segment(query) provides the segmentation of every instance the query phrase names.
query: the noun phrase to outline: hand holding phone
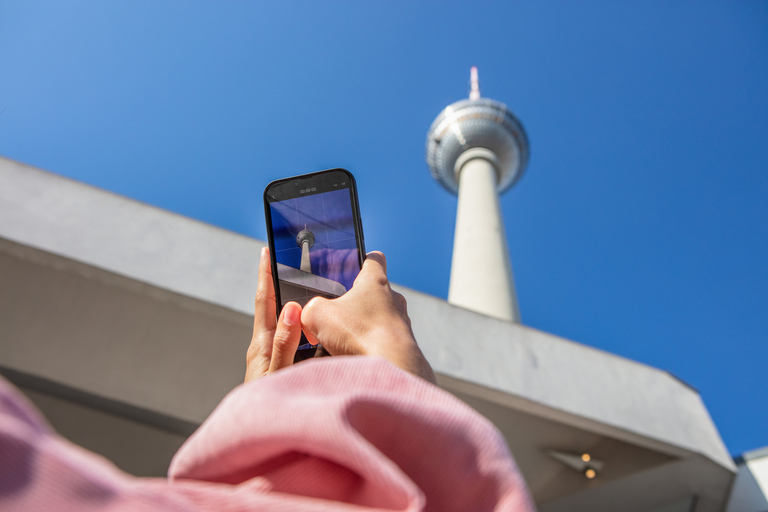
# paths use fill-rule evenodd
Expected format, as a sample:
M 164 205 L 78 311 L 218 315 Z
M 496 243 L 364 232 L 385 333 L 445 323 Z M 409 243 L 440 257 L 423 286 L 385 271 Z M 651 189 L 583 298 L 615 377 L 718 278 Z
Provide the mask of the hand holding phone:
M 386 258 L 379 252 L 369 253 L 352 290 L 342 297 L 332 300 L 316 298 L 304 309 L 296 303 L 286 303 L 281 314 L 277 317 L 272 274 L 268 248 L 262 250 L 259 272 L 258 290 L 255 303 L 254 334 L 247 353 L 245 382 L 270 374 L 293 364 L 303 329 L 313 342 L 328 343 L 328 349 L 334 355 L 366 355 L 382 357 L 398 367 L 436 384 L 435 375 L 417 344 L 412 331 L 405 298 L 391 288 L 386 273 Z
M 430 382 L 436 383 L 434 372 L 421 351 L 412 330 L 405 297 L 392 289 L 387 277 L 386 257 L 381 253 L 376 251 L 369 253 L 353 289 L 342 297 L 333 301 L 318 299 L 314 300 L 301 313 L 302 327 L 310 339 L 321 342 L 328 341 L 328 346 L 334 355 L 366 355 L 382 357 L 398 367 Z
M 362 266 L 365 255 L 364 241 L 355 180 L 351 173 L 341 168 L 324 171 L 278 180 L 269 184 L 264 191 L 265 214 L 278 316 L 287 302 L 294 301 L 303 306 L 316 296 L 335 299 L 350 289 Z M 317 349 L 302 335 L 296 357 L 296 361 L 315 356 Z

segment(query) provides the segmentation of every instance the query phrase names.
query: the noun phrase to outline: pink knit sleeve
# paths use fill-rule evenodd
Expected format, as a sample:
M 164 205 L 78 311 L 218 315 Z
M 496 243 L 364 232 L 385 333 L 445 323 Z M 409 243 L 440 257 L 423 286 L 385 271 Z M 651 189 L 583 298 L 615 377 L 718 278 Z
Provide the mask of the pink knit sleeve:
M 33 414 L 2 401 L 0 408 L 0 510 L 16 503 L 22 511 L 24 503 L 57 504 L 57 510 L 82 509 L 85 502 L 95 510 L 136 510 L 151 503 L 154 510 L 268 510 L 314 511 L 323 510 L 473 511 L 494 510 L 528 511 L 534 509 L 525 485 L 498 431 L 484 418 L 446 392 L 377 358 L 335 357 L 305 362 L 234 389 L 177 453 L 171 465 L 168 480 L 134 478 L 118 472 L 110 463 L 76 448 L 47 431 Z M 8 442 L 25 444 L 27 448 L 9 458 L 3 454 Z M 53 460 L 69 469 L 69 477 L 44 468 Z M 8 464 L 26 468 L 27 478 L 5 480 L 15 471 Z M 78 495 L 74 488 L 91 490 Z M 9 500 L 6 487 L 14 488 Z M 15 421 L 18 428 L 5 428 Z

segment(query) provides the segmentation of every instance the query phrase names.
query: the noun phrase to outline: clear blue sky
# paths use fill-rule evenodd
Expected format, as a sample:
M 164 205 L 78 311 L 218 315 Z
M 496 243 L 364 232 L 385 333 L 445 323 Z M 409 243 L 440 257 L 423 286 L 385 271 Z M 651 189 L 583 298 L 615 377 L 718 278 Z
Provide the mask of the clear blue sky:
M 699 390 L 732 454 L 768 445 L 768 13 L 766 2 L 378 2 L 14 1 L 0 0 L 0 154 L 240 233 L 265 239 L 261 191 L 271 179 L 332 167 L 348 167 L 358 178 L 368 247 L 386 252 L 394 282 L 440 297 L 447 295 L 456 199 L 431 180 L 424 158 L 425 135 L 433 118 L 447 105 L 468 95 L 469 67 L 479 66 L 482 94 L 507 103 L 528 130 L 533 155 L 525 177 L 501 199 L 524 324 L 668 370 Z

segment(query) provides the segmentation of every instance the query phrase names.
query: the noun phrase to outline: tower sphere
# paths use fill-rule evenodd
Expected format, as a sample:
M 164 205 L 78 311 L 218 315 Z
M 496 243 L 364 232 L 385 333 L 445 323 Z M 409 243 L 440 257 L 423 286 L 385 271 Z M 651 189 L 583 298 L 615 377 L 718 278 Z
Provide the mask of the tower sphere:
M 313 233 L 309 229 L 304 229 L 299 232 L 296 239 L 297 246 L 302 247 L 303 243 L 307 241 L 309 249 L 313 247 L 315 243 L 315 237 Z
M 529 145 L 527 136 L 521 124 L 503 103 L 487 98 L 459 100 L 445 108 L 433 122 L 427 136 L 427 160 L 432 176 L 448 190 L 458 195 L 458 173 L 459 169 L 455 169 L 457 160 L 465 151 L 476 148 L 488 149 L 495 154 L 497 161 L 493 162 L 497 175 L 497 190 L 500 194 L 512 187 L 520 178 L 527 165 L 529 153 Z

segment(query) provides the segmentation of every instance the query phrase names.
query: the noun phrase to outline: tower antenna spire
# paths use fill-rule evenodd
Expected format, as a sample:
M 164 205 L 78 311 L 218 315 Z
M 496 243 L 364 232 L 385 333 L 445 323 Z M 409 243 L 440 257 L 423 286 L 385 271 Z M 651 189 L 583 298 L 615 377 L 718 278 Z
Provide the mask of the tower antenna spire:
M 481 97 L 480 93 L 478 73 L 478 70 L 476 66 L 471 66 L 471 88 L 469 98 L 471 100 L 477 100 Z

